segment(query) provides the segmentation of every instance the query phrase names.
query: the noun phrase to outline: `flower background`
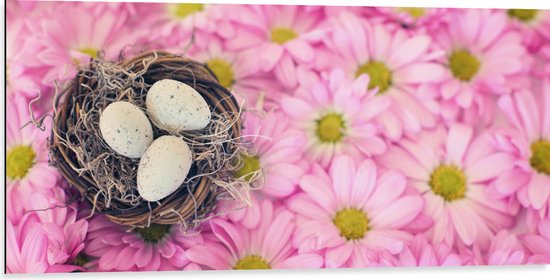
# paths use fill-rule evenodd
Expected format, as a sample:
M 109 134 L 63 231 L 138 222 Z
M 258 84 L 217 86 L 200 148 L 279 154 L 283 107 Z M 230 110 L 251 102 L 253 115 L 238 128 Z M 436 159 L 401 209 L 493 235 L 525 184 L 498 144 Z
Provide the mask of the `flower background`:
M 27 2 L 7 0 L 7 111 L 6 204 L 7 272 L 14 273 L 97 271 L 303 268 L 342 267 L 472 265 L 550 264 L 550 67 L 550 11 L 297 6 L 267 6 L 133 3 Z M 252 197 L 252 206 L 215 217 L 194 231 L 185 231 L 179 226 L 154 225 L 146 229 L 132 229 L 116 225 L 98 215 L 89 218 L 90 208 L 78 200 L 55 169 L 48 166 L 47 140 L 50 119 L 44 123 L 46 132 L 26 123 L 30 122 L 29 102 L 40 94 L 40 101 L 31 105 L 36 115 L 50 113 L 55 81 L 62 83 L 72 77 L 78 68 L 100 53 L 107 58 L 116 59 L 122 50 L 162 49 L 184 54 L 207 64 L 236 97 L 246 102 L 245 133 L 262 136 L 252 143 L 244 160 L 246 171 L 263 170 L 266 179 Z M 224 210 L 235 205 L 220 205 Z

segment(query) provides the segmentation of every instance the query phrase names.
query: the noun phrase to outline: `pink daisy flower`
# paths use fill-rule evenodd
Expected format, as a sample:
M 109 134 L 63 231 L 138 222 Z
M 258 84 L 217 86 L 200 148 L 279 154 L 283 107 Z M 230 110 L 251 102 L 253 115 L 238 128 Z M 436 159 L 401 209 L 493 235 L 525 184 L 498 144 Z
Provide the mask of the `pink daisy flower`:
M 404 28 L 408 29 L 425 28 L 423 27 L 433 28 L 437 27 L 441 24 L 442 20 L 448 10 L 444 8 L 434 8 L 412 7 L 374 7 L 373 9 L 379 14 L 384 17 L 390 22 L 396 23 Z
M 359 165 L 349 156 L 342 155 L 334 158 L 327 174 L 319 165 L 314 165 L 311 173 L 300 179 L 300 187 L 305 193 L 296 194 L 289 202 L 289 208 L 297 213 L 298 227 L 294 241 L 300 252 L 319 252 L 324 255 L 326 267 L 363 267 L 370 266 L 377 253 L 387 252 L 393 254 L 398 254 L 403 250 L 406 241 L 412 240 L 412 236 L 401 229 L 414 220 L 424 208 L 424 202 L 418 194 L 407 194 L 406 189 L 407 182 L 402 174 L 391 171 L 379 173 L 375 164 L 369 160 L 363 160 Z
M 56 5 L 54 9 L 46 9 L 41 13 L 42 20 L 29 24 L 33 36 L 29 38 L 29 44 L 33 44 L 37 48 L 36 56 L 41 64 L 49 67 L 50 69 L 42 80 L 48 85 L 55 80 L 64 80 L 72 77 L 76 74 L 77 68 L 88 63 L 92 57 L 97 57 L 100 51 L 105 52 L 106 59 L 116 59 L 121 51 L 127 46 L 134 44 L 132 31 L 124 26 L 127 16 L 111 11 L 106 11 L 98 15 L 89 12 L 86 7 L 65 2 Z M 56 16 L 62 14 L 62 17 Z
M 375 97 L 376 90 L 367 90 L 370 78 L 366 75 L 362 75 L 354 80 L 348 79 L 342 70 L 334 70 L 321 81 L 309 87 L 300 87 L 293 96 L 283 96 L 280 101 L 282 110 L 293 119 L 291 126 L 296 129 L 307 133 L 307 143 L 305 149 L 309 157 L 320 162 L 323 166 L 327 166 L 334 156 L 345 152 L 359 158 L 383 153 L 386 149 L 386 144 L 380 136 L 377 129 L 371 120 L 385 110 L 389 104 L 388 99 L 379 99 Z
M 384 128 L 385 134 L 392 140 L 398 140 L 405 132 L 416 133 L 423 127 L 434 127 L 436 117 L 432 114 L 438 110 L 438 104 L 429 93 L 425 93 L 418 88 L 418 84 L 438 82 L 444 77 L 445 69 L 433 60 L 444 53 L 439 52 L 429 53 L 428 49 L 432 43 L 430 37 L 424 35 L 412 36 L 400 28 L 391 32 L 387 25 L 379 24 L 371 24 L 367 21 L 351 13 L 344 12 L 330 20 L 331 32 L 325 39 L 326 53 L 317 56 L 316 66 L 321 70 L 326 70 L 336 65 L 343 68 L 349 76 L 358 77 L 362 74 L 370 75 L 369 89 L 378 89 L 377 99 L 387 99 L 390 107 L 376 118 Z
M 488 265 L 521 265 L 526 263 L 527 257 L 522 244 L 515 234 L 510 233 L 506 230 L 502 230 L 497 234 L 491 242 L 488 252 L 484 254 L 485 257 L 483 262 L 479 264 Z
M 489 246 L 490 240 L 499 229 L 511 227 L 513 222 L 507 210 L 507 205 L 505 200 L 490 196 L 487 191 L 488 183 L 502 173 L 512 168 L 514 161 L 513 157 L 505 153 L 496 151 L 492 148 L 489 135 L 485 134 L 475 137 L 471 127 L 456 123 L 450 126 L 448 130 L 439 128 L 434 131 L 426 131 L 421 133 L 416 141 L 402 140 L 397 144 L 389 149 L 387 153 L 377 159 L 384 167 L 402 172 L 408 177 L 409 181 L 424 197 L 426 204 L 424 213 L 434 219 L 434 224 L 427 234 L 431 239 L 433 243 L 439 243 L 443 241 L 450 245 L 459 244 L 471 245 L 476 244 L 484 249 Z
M 132 228 L 121 226 L 109 221 L 102 215 L 97 215 L 89 221 L 89 231 L 86 239 L 87 245 L 84 251 L 86 255 L 94 259 L 90 265 L 92 270 L 105 271 L 147 271 L 170 270 L 181 270 L 190 263 L 185 255 L 185 250 L 189 247 L 203 242 L 202 236 L 196 233 L 184 232 L 181 225 L 172 225 L 152 224 L 147 228 Z
M 243 154 L 240 159 L 242 167 L 236 171 L 235 177 L 250 178 L 253 172 L 261 171 L 263 175 L 261 179 L 251 184 L 259 186 L 262 193 L 275 198 L 282 198 L 292 194 L 295 190 L 299 179 L 305 172 L 299 165 L 299 161 L 303 158 L 302 152 L 306 142 L 305 133 L 290 129 L 290 118 L 280 111 L 267 113 L 263 116 L 259 116 L 251 113 L 247 113 L 244 126 L 243 133 L 250 140 L 251 144 L 247 154 Z
M 525 246 L 532 254 L 529 258 L 529 263 L 536 264 L 550 264 L 550 220 L 543 220 L 538 224 L 537 232 L 532 234 L 528 234 L 523 237 L 523 241 Z
M 495 185 L 501 193 L 509 195 L 517 192 L 518 199 L 523 206 L 540 210 L 541 218 L 549 213 L 550 201 L 550 86 L 549 79 L 534 87 L 534 92 L 527 90 L 520 91 L 510 95 L 501 97 L 498 103 L 499 107 L 504 113 L 508 121 L 515 131 L 510 133 L 504 132 L 496 135 L 502 149 L 508 152 L 516 161 L 516 167 L 501 175 Z
M 530 51 L 537 51 L 539 48 L 550 40 L 550 11 L 546 10 L 526 9 L 510 9 L 505 11 L 513 25 L 521 34 Z
M 8 91 L 8 93 L 16 93 L 21 94 L 28 98 L 32 97 L 36 97 L 39 86 L 36 75 L 32 75 L 30 69 L 25 65 L 26 49 L 25 39 L 30 36 L 29 31 L 25 26 L 24 22 L 15 16 L 10 16 L 9 13 L 7 18 L 6 49 L 6 80 Z
M 199 33 L 195 33 L 195 42 L 189 54 L 190 57 L 196 60 L 207 64 L 217 77 L 221 85 L 229 89 L 236 95 L 245 99 L 250 108 L 253 105 L 261 98 L 262 94 L 266 94 L 268 97 L 273 95 L 282 89 L 280 85 L 270 76 L 260 72 L 260 67 L 257 58 L 257 54 L 250 51 L 245 51 L 237 52 L 224 49 L 223 40 L 216 36 L 208 34 Z
M 239 270 L 246 269 L 269 269 L 298 268 L 319 268 L 322 264 L 322 258 L 318 255 L 309 253 L 305 254 L 297 254 L 291 242 L 295 227 L 295 216 L 283 206 L 276 206 L 269 200 L 260 200 L 253 207 L 259 208 L 261 220 L 255 229 L 244 228 L 241 223 L 231 223 L 223 219 L 213 219 L 210 223 L 212 234 L 209 241 L 192 247 L 186 251 L 188 259 L 208 269 L 222 270 L 233 269 Z
M 73 206 L 65 207 L 66 198 L 62 189 L 56 187 L 55 196 L 49 197 L 39 193 L 32 193 L 27 199 L 33 201 L 35 211 L 31 211 L 21 217 L 17 224 L 8 219 L 7 224 L 7 273 L 33 273 L 56 272 L 70 272 L 80 269 L 80 253 L 84 247 L 84 240 L 87 229 L 87 223 L 85 219 L 76 220 L 76 210 Z
M 430 244 L 423 234 L 417 234 L 414 238 L 403 250 L 402 252 L 395 256 L 387 253 L 381 255 L 381 260 L 380 262 L 382 266 L 398 267 L 411 266 L 415 267 L 434 266 L 458 266 L 462 265 L 462 261 L 459 255 L 449 246 L 443 242 L 436 245 Z
M 48 146 L 47 139 L 49 135 L 49 124 L 46 124 L 45 131 L 41 131 L 31 123 L 23 128 L 31 119 L 27 101 L 22 97 L 17 95 L 13 95 L 6 99 L 7 114 L 9 117 L 6 129 L 7 142 L 6 149 L 6 169 L 7 195 L 10 199 L 7 202 L 7 213 L 8 217 L 12 222 L 16 222 L 21 216 L 23 211 L 33 209 L 34 202 L 28 198 L 35 192 L 45 194 L 50 194 L 52 189 L 57 185 L 59 174 L 55 168 L 49 166 L 48 157 Z
M 136 12 L 129 20 L 142 28 L 142 32 L 138 31 L 141 39 L 163 49 L 177 49 L 176 52 L 181 52 L 192 40 L 192 34 L 196 31 L 208 32 L 216 34 L 223 38 L 234 36 L 235 32 L 232 24 L 227 18 L 227 11 L 230 6 L 226 5 L 219 5 L 195 3 L 135 3 Z
M 323 19 L 323 15 L 319 9 L 309 9 L 303 6 L 288 5 L 284 6 L 272 5 L 251 5 L 249 6 L 235 6 L 235 11 L 229 10 L 229 16 L 234 18 L 236 32 L 235 36 L 229 39 L 226 44 L 227 48 L 233 50 L 248 50 L 256 56 L 263 71 L 273 73 L 278 81 L 287 88 L 295 88 L 298 84 L 296 65 L 311 63 L 314 59 L 314 44 L 319 41 L 323 31 L 317 27 Z
M 433 34 L 434 42 L 447 54 L 438 60 L 447 69 L 444 81 L 439 86 L 438 92 L 443 100 L 442 114 L 449 118 L 458 112 L 458 108 L 466 109 L 474 108 L 478 116 L 485 117 L 486 107 L 495 101 L 486 99 L 483 93 L 501 94 L 509 93 L 511 89 L 525 86 L 524 74 L 529 61 L 524 48 L 521 43 L 521 35 L 508 26 L 505 14 L 486 9 L 465 9 L 454 11 L 449 13 L 447 25 Z

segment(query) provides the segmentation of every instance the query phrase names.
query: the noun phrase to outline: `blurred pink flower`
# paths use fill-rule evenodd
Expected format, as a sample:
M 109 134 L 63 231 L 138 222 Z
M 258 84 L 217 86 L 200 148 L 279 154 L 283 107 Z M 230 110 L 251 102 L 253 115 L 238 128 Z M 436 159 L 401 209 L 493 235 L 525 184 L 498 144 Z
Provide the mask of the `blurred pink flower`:
M 447 11 L 447 8 L 434 8 L 412 7 L 374 7 L 373 10 L 382 16 L 387 18 L 388 22 L 396 23 L 407 29 L 428 28 L 436 28 L 441 24 Z
M 64 80 L 73 78 L 78 68 L 89 62 L 92 57 L 97 57 L 102 51 L 107 59 L 116 59 L 123 49 L 134 44 L 133 30 L 124 24 L 128 16 L 109 10 L 97 15 L 89 12 L 88 8 L 68 2 L 58 3 L 53 9 L 43 9 L 40 20 L 29 24 L 33 36 L 29 40 L 29 44 L 33 45 L 37 50 L 35 54 L 40 64 L 48 66 L 49 70 L 43 78 L 45 84 L 50 85 L 55 80 Z
M 337 65 L 343 68 L 349 76 L 356 77 L 367 73 L 370 77 L 368 89 L 378 89 L 377 99 L 388 99 L 389 108 L 385 110 L 376 118 L 384 128 L 384 133 L 392 140 L 399 140 L 405 132 L 416 133 L 423 127 L 433 127 L 435 123 L 435 114 L 439 110 L 439 106 L 434 98 L 417 87 L 419 84 L 436 83 L 444 77 L 445 70 L 441 65 L 434 62 L 435 58 L 442 56 L 442 52 L 431 52 L 427 51 L 432 43 L 431 37 L 424 35 L 410 36 L 403 30 L 399 29 L 392 31 L 384 24 L 372 24 L 351 13 L 344 12 L 330 20 L 331 31 L 324 41 L 326 48 L 325 54 L 316 56 L 316 65 L 321 70 L 327 70 Z
M 231 7 L 227 5 L 204 4 L 198 3 L 133 3 L 136 11 L 128 20 L 138 27 L 137 33 L 140 40 L 161 49 L 169 49 L 179 53 L 183 51 L 192 41 L 193 32 L 206 32 L 218 35 L 222 38 L 232 37 L 235 33 L 232 22 L 228 18 L 227 10 Z
M 543 45 L 547 45 L 550 40 L 550 11 L 546 10 L 526 9 L 509 9 L 501 11 L 507 14 L 514 28 L 516 28 L 520 33 L 525 43 L 530 51 L 535 52 L 539 50 Z
M 248 151 L 250 155 L 242 155 L 241 159 L 243 163 L 243 167 L 237 171 L 239 176 L 244 176 L 260 169 L 263 174 L 263 178 L 252 184 L 261 186 L 260 192 L 275 198 L 283 198 L 291 194 L 295 191 L 299 179 L 305 172 L 298 162 L 303 158 L 302 152 L 306 143 L 306 137 L 305 132 L 297 131 L 289 128 L 291 124 L 291 119 L 283 113 L 279 111 L 272 112 L 267 112 L 262 116 L 248 112 L 246 116 L 242 135 L 246 137 L 244 141 L 250 141 L 251 145 Z
M 485 108 L 495 102 L 485 99 L 483 94 L 504 94 L 527 85 L 526 75 L 530 62 L 525 49 L 521 43 L 521 37 L 519 33 L 511 29 L 504 14 L 488 9 L 464 9 L 462 10 L 454 10 L 448 14 L 447 27 L 443 28 L 432 34 L 434 43 L 445 51 L 445 56 L 440 57 L 439 62 L 446 66 L 445 79 L 435 91 L 442 97 L 442 113 L 445 118 L 455 118 L 461 109 L 474 109 L 477 117 L 471 121 L 477 123 L 482 119 L 491 119 L 490 108 Z
M 401 253 L 407 240 L 412 240 L 412 235 L 400 229 L 415 219 L 424 208 L 424 202 L 418 194 L 407 194 L 406 189 L 407 182 L 403 175 L 394 171 L 380 172 L 372 161 L 364 160 L 358 165 L 351 157 L 343 155 L 334 158 L 327 174 L 318 164 L 314 166 L 312 172 L 300 179 L 300 188 L 305 192 L 294 195 L 288 202 L 289 208 L 297 213 L 298 228 L 293 242 L 300 252 L 319 252 L 324 255 L 326 267 L 363 267 L 372 266 L 371 262 L 378 252 Z
M 232 51 L 225 49 L 223 40 L 212 34 L 200 32 L 196 32 L 193 45 L 188 55 L 192 58 L 196 60 L 207 64 L 217 77 L 221 85 L 229 89 L 237 96 L 245 99 L 247 107 L 253 107 L 257 101 L 265 96 L 269 98 L 274 95 L 279 96 L 275 93 L 283 89 L 271 76 L 261 72 L 259 62 L 257 59 L 257 53 L 251 50 L 243 51 Z
M 490 195 L 487 190 L 488 183 L 502 173 L 512 168 L 514 164 L 514 157 L 505 153 L 496 151 L 491 145 L 491 137 L 487 134 L 474 136 L 473 128 L 457 123 L 450 126 L 448 130 L 440 127 L 434 131 L 422 132 L 416 141 L 402 140 L 394 146 L 390 147 L 387 153 L 375 159 L 385 167 L 403 172 L 409 179 L 409 183 L 422 193 L 426 203 L 424 213 L 434 219 L 434 226 L 427 232 L 427 236 L 436 244 L 443 241 L 450 245 L 456 244 L 461 242 L 466 245 L 476 244 L 485 250 L 490 244 L 490 240 L 499 229 L 512 227 L 513 220 L 508 212 L 506 201 Z
M 462 261 L 458 253 L 453 251 L 452 247 L 443 242 L 433 245 L 427 240 L 423 234 L 417 234 L 414 238 L 404 249 L 402 252 L 395 256 L 386 253 L 382 255 L 380 262 L 382 266 L 398 267 L 411 266 L 415 267 L 434 266 L 458 266 L 462 265 Z
M 233 6 L 233 10 L 228 10 L 228 16 L 234 19 L 236 32 L 234 36 L 228 39 L 226 45 L 229 50 L 248 50 L 255 55 L 260 64 L 261 69 L 266 72 L 271 72 L 280 83 L 287 88 L 295 88 L 298 84 L 296 69 L 298 64 L 307 64 L 314 61 L 314 46 L 321 38 L 324 32 L 318 26 L 323 19 L 323 15 L 320 10 L 300 6 L 266 5 Z
M 324 166 L 328 166 L 334 156 L 344 153 L 360 158 L 381 154 L 386 150 L 386 144 L 379 134 L 377 127 L 372 123 L 372 119 L 388 108 L 389 100 L 375 97 L 376 90 L 367 90 L 370 78 L 366 75 L 362 75 L 354 80 L 349 79 L 342 70 L 338 69 L 327 74 L 320 82 L 308 87 L 299 87 L 293 96 L 283 96 L 280 100 L 281 109 L 292 119 L 291 128 L 307 133 L 307 144 L 304 148 L 310 159 L 317 160 Z
M 96 215 L 89 222 L 89 229 L 86 239 L 87 245 L 84 251 L 85 254 L 95 259 L 91 261 L 90 270 L 99 271 L 147 271 L 170 270 L 181 270 L 190 263 L 185 255 L 185 250 L 189 247 L 203 242 L 202 236 L 193 232 L 184 232 L 180 224 L 172 225 L 151 224 L 149 228 L 132 228 L 119 225 L 107 220 L 103 215 Z
M 484 254 L 485 260 L 478 265 L 520 265 L 526 263 L 527 257 L 522 244 L 516 235 L 512 234 L 505 230 L 501 230 L 503 231 L 498 232 L 492 241 L 488 251 Z
M 536 233 L 528 234 L 523 237 L 523 241 L 526 247 L 532 254 L 529 258 L 529 263 L 538 264 L 550 264 L 550 220 L 543 220 L 538 224 L 538 229 Z
M 56 188 L 53 196 L 48 196 L 38 193 L 32 193 L 27 199 L 33 201 L 34 208 L 22 216 L 20 220 L 15 223 L 8 219 L 7 224 L 7 250 L 7 272 L 12 273 L 69 272 L 82 269 L 77 262 L 77 257 L 84 247 L 84 240 L 87 229 L 87 221 L 83 219 L 77 220 L 75 206 L 65 206 L 66 198 L 62 189 Z
M 514 131 L 505 130 L 495 135 L 500 148 L 515 158 L 517 167 L 500 175 L 495 184 L 500 192 L 507 195 L 516 193 L 521 204 L 525 207 L 531 207 L 540 211 L 541 217 L 548 215 L 550 204 L 550 87 L 550 80 L 545 80 L 533 87 L 533 91 L 525 90 L 501 97 L 498 103 L 499 107 L 504 113 Z
M 45 131 L 42 131 L 31 123 L 25 126 L 31 119 L 27 100 L 21 96 L 17 95 L 10 95 L 6 101 L 7 115 L 8 117 L 6 129 L 6 178 L 7 188 L 6 193 L 8 198 L 7 203 L 7 217 L 12 223 L 16 223 L 22 215 L 25 210 L 34 209 L 35 202 L 30 199 L 32 193 L 51 194 L 51 189 L 57 185 L 59 174 L 57 170 L 49 165 L 48 158 L 48 146 L 47 139 L 50 135 L 49 131 L 50 123 L 45 123 Z M 39 115 L 42 112 L 34 112 Z
M 21 95 L 28 99 L 36 97 L 38 92 L 41 88 L 41 83 L 42 77 L 46 71 L 46 67 L 37 65 L 34 51 L 36 47 L 29 43 L 29 38 L 36 35 L 32 34 L 27 26 L 27 21 L 32 20 L 37 20 L 36 17 L 37 12 L 14 10 L 13 6 L 8 6 L 6 13 L 6 25 L 7 29 L 6 36 L 6 75 L 7 93 Z M 16 0 L 10 0 L 10 5 Z M 42 4 L 40 7 L 43 8 Z
M 270 200 L 260 200 L 252 207 L 257 207 L 261 216 L 260 221 L 256 228 L 250 229 L 239 223 L 231 223 L 225 220 L 216 218 L 210 222 L 213 237 L 202 245 L 196 245 L 187 250 L 186 255 L 191 261 L 209 269 L 264 269 L 303 268 L 320 268 L 323 262 L 322 258 L 318 255 L 309 253 L 303 254 L 296 253 L 291 242 L 295 227 L 295 215 L 282 206 L 274 206 Z

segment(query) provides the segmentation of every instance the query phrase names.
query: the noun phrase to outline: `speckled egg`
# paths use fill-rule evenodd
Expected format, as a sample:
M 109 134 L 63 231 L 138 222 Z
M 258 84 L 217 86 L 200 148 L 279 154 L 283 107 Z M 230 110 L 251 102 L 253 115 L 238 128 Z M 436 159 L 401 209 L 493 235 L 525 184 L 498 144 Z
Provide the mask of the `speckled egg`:
M 158 137 L 154 142 L 153 142 L 144 154 L 139 163 L 137 177 L 137 183 L 138 191 L 142 198 L 147 201 L 157 201 L 171 194 L 181 186 L 187 176 L 192 164 L 192 153 L 189 147 L 182 139 L 169 135 Z
M 115 151 L 124 156 L 132 158 L 140 158 L 153 141 L 153 132 L 151 124 L 143 111 L 136 106 L 128 102 L 123 101 L 120 101 L 109 104 L 101 113 L 99 126 L 102 136 L 106 143 Z
M 154 83 L 147 93 L 146 102 L 147 110 L 153 124 L 162 129 L 174 134 L 182 131 L 197 130 L 206 127 L 210 121 L 211 117 L 211 113 L 208 105 L 205 100 L 195 89 L 184 83 L 175 80 L 167 79 L 163 79 Z

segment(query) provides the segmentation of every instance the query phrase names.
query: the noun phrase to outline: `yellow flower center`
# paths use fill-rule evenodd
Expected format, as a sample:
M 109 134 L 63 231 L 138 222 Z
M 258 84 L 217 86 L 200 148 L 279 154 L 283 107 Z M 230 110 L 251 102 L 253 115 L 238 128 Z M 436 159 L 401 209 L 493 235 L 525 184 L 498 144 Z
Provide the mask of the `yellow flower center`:
M 89 261 L 88 257 L 84 254 L 83 253 L 79 253 L 75 258 L 73 262 L 73 264 L 79 266 L 83 266 L 89 262 Z
M 396 9 L 401 12 L 405 12 L 409 14 L 412 18 L 417 19 L 421 18 L 422 17 L 426 14 L 426 10 L 425 8 L 413 7 L 402 7 Z
M 365 234 L 369 229 L 369 221 L 365 212 L 361 210 L 353 208 L 346 208 L 337 212 L 333 220 L 334 225 L 339 229 L 341 236 L 345 238 L 349 241 L 362 239 L 365 235 Z
M 19 145 L 21 146 L 16 146 L 8 150 L 6 160 L 6 173 L 7 177 L 13 180 L 21 179 L 25 177 L 30 169 L 35 163 L 36 154 L 32 147 L 24 145 Z
M 536 16 L 538 12 L 538 10 L 534 9 L 512 9 L 508 10 L 508 15 L 513 18 L 515 18 L 521 21 L 526 23 L 532 21 Z
M 271 40 L 276 43 L 279 44 L 283 44 L 299 36 L 298 35 L 297 33 L 291 29 L 282 27 L 278 27 L 280 28 L 275 28 L 271 30 Z
M 151 224 L 149 227 L 145 228 L 135 228 L 134 231 L 138 233 L 145 242 L 154 243 L 156 243 L 160 241 L 169 232 L 170 226 L 171 225 L 157 224 Z
M 356 71 L 354 76 L 358 77 L 362 74 L 368 74 L 370 80 L 368 88 L 372 89 L 377 87 L 379 92 L 377 93 L 382 93 L 386 91 L 391 86 L 392 80 L 392 73 L 384 63 L 376 61 L 370 61 L 370 62 L 360 65 Z
M 452 73 L 454 77 L 462 81 L 470 81 L 478 72 L 480 68 L 480 61 L 473 55 L 469 51 L 465 50 L 460 50 L 453 52 L 449 58 L 449 66 Z
M 340 142 L 345 135 L 345 130 L 346 126 L 342 115 L 335 113 L 329 113 L 316 121 L 317 123 L 316 134 L 320 141 L 326 143 L 335 143 Z
M 253 179 L 254 173 L 255 173 L 261 169 L 261 165 L 258 157 L 256 156 L 251 156 L 243 154 L 240 157 L 239 162 L 241 166 L 236 172 L 235 170 L 234 177 L 237 178 L 243 178 L 247 181 L 249 182 Z
M 231 87 L 233 85 L 234 81 L 234 72 L 232 68 L 231 64 L 224 60 L 215 58 L 216 59 L 212 59 L 207 62 L 208 67 L 212 70 L 218 79 L 221 85 L 227 88 Z
M 532 155 L 530 159 L 530 163 L 533 168 L 538 172 L 543 174 L 550 175 L 550 141 L 542 140 L 538 140 L 540 141 L 533 142 L 531 146 L 531 153 Z
M 451 201 L 463 198 L 465 196 L 466 188 L 466 178 L 462 171 L 457 167 L 453 165 L 440 165 L 431 173 L 429 184 L 433 192 L 438 195 L 442 197 L 447 201 Z
M 167 8 L 170 15 L 174 18 L 179 20 L 183 19 L 192 14 L 203 11 L 204 9 L 204 4 L 192 3 L 181 3 L 177 4 L 167 4 Z
M 81 48 L 76 50 L 81 53 L 91 57 L 93 58 L 97 58 L 99 51 L 98 49 L 92 48 Z
M 271 267 L 269 263 L 261 257 L 256 255 L 250 255 L 240 259 L 235 265 L 233 268 L 236 270 L 252 270 L 267 269 L 271 269 Z

